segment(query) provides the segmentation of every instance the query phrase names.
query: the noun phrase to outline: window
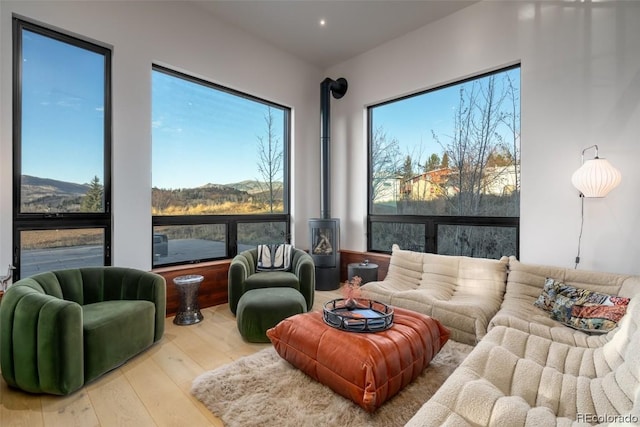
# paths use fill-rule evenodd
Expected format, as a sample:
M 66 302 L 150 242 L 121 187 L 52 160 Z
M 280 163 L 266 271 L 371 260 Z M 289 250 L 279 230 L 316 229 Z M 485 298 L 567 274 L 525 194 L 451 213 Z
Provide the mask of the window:
M 111 53 L 109 49 L 56 31 L 14 18 L 14 66 L 13 157 L 14 177 L 13 184 L 14 262 L 17 278 L 29 276 L 39 272 L 63 268 L 111 265 L 111 191 L 110 180 L 111 160 L 110 153 L 111 139 L 110 82 Z
M 152 72 L 152 134 L 153 144 L 152 167 L 153 267 L 228 258 L 241 251 L 263 243 L 289 242 L 288 177 L 289 109 L 170 69 L 154 65 Z
M 368 111 L 369 141 L 369 184 L 368 251 L 390 252 L 393 242 L 405 249 L 453 255 L 496 258 L 505 255 L 518 255 L 520 182 L 520 67 L 516 66 L 371 107 Z

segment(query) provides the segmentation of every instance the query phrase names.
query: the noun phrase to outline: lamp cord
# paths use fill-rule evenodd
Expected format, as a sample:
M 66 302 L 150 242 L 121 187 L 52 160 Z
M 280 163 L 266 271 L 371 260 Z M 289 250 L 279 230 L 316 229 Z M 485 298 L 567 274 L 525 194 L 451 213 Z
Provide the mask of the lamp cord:
M 581 205 L 581 218 L 579 235 L 578 240 L 577 254 L 575 260 L 575 264 L 574 269 L 577 269 L 578 265 L 580 261 L 580 255 L 581 241 L 583 232 L 584 220 L 584 195 L 580 193 Z

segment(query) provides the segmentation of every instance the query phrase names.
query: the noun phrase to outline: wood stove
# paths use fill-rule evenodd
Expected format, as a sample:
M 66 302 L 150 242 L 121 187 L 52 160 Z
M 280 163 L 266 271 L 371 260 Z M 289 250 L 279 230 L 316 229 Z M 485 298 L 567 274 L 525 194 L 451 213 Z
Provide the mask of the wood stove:
M 340 220 L 336 218 L 324 219 L 317 218 L 309 220 L 309 230 L 311 238 L 310 247 L 310 254 L 314 261 L 316 269 L 316 290 L 331 290 L 339 288 L 340 276 L 339 227 Z
M 336 100 L 342 98 L 346 92 L 348 87 L 346 79 L 342 78 L 335 80 L 326 77 L 321 84 L 321 133 L 320 137 L 321 145 L 320 159 L 321 163 L 321 183 L 320 187 L 321 203 L 321 218 L 309 219 L 310 254 L 314 260 L 315 264 L 317 290 L 333 290 L 339 288 L 340 284 L 339 219 L 331 218 L 330 207 L 330 92 Z

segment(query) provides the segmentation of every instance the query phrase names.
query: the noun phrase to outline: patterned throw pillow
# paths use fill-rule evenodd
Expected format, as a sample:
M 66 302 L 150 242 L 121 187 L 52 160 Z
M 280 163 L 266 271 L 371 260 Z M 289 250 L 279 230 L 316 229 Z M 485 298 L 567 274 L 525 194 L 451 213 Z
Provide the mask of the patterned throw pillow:
M 291 263 L 292 245 L 288 244 L 263 244 L 257 246 L 257 262 L 256 271 L 289 271 L 291 267 Z
M 555 280 L 551 278 L 546 278 L 544 286 L 542 292 L 534 303 L 535 306 L 545 311 L 550 312 L 552 309 L 555 302 L 556 295 L 556 291 Z
M 624 315 L 630 299 L 601 293 L 568 285 L 547 277 L 542 293 L 534 303 L 538 307 L 550 313 L 551 318 L 571 327 L 584 332 L 597 333 L 607 333 L 616 327 L 618 322 Z

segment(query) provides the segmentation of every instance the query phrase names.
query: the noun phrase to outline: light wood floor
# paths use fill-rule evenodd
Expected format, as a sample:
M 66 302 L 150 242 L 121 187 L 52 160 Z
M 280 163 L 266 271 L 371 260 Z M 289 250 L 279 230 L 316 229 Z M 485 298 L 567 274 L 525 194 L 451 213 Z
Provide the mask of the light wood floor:
M 31 395 L 9 388 L 4 380 L 0 379 L 0 426 L 15 427 L 59 426 L 64 427 L 111 426 L 174 426 L 178 427 L 223 426 L 222 422 L 190 394 L 191 383 L 198 375 L 265 348 L 271 344 L 253 344 L 243 341 L 237 329 L 235 318 L 226 304 L 201 310 L 205 319 L 199 324 L 187 326 L 175 326 L 172 318 L 167 318 L 165 334 L 162 340 L 121 367 L 109 373 L 70 396 Z M 316 292 L 314 310 L 319 310 L 326 301 L 341 297 L 338 291 Z

